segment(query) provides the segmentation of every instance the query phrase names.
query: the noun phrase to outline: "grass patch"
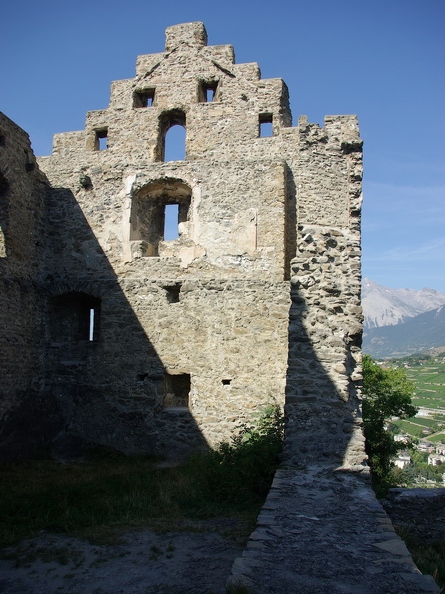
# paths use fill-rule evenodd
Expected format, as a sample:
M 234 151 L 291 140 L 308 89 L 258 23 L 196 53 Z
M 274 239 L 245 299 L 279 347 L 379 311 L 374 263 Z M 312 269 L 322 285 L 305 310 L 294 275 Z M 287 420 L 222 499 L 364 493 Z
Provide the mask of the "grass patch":
M 420 425 L 424 427 L 430 428 L 434 428 L 439 425 L 437 420 L 421 417 L 413 417 L 408 419 L 409 422 L 415 424 Z
M 177 468 L 157 468 L 153 460 L 143 456 L 128 457 L 117 453 L 96 453 L 83 462 L 64 465 L 51 461 L 37 461 L 0 465 L 0 503 L 2 511 L 0 519 L 0 547 L 8 546 L 24 538 L 32 537 L 42 530 L 58 533 L 83 533 L 100 540 L 114 537 L 116 528 L 164 525 L 186 519 L 192 520 L 222 516 L 248 516 L 254 521 L 267 493 L 277 465 L 282 442 L 283 420 L 278 407 L 270 407 L 255 424 L 241 427 L 239 433 L 216 450 L 194 456 Z
M 420 437 L 423 435 L 422 430 L 422 426 L 417 424 L 412 423 L 406 420 L 398 420 L 393 423 L 398 426 L 401 432 L 406 433 L 414 437 Z
M 406 369 L 406 376 L 415 383 L 416 389 L 416 393 L 413 399 L 413 403 L 417 406 L 424 406 L 430 408 L 440 408 L 445 409 L 445 363 L 439 363 L 433 366 L 419 365 L 410 367 Z
M 396 531 L 406 544 L 412 556 L 415 563 L 421 572 L 432 576 L 439 586 L 443 594 L 445 594 L 445 541 L 439 541 L 429 544 L 421 543 L 414 538 L 407 529 L 395 526 Z
M 438 442 L 445 443 L 445 433 L 441 433 L 436 435 L 430 436 L 429 435 L 428 440 L 434 442 Z
M 432 397 L 430 392 L 430 395 L 423 395 L 418 392 L 412 399 L 416 407 L 422 407 L 432 409 L 436 409 L 445 410 L 445 404 L 442 397 Z

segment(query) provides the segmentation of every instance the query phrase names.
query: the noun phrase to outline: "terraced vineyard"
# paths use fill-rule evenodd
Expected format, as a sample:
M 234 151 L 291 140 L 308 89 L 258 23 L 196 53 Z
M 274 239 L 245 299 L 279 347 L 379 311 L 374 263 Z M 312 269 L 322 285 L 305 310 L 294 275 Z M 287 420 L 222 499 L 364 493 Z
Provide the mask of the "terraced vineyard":
M 401 433 L 409 433 L 412 437 L 428 439 L 430 441 L 441 441 L 445 444 L 445 360 L 443 354 L 438 359 L 422 359 L 422 357 L 410 357 L 409 366 L 405 368 L 407 377 L 415 384 L 415 394 L 412 400 L 413 404 L 420 409 L 421 415 L 407 420 L 394 422 Z M 393 361 L 395 365 L 403 366 L 406 360 Z M 428 412 L 428 417 L 422 416 Z
M 412 401 L 416 406 L 437 409 L 441 409 L 445 414 L 445 362 L 440 362 L 436 363 L 432 362 L 417 366 L 413 366 L 406 369 L 406 374 L 409 379 L 415 383 L 415 396 Z

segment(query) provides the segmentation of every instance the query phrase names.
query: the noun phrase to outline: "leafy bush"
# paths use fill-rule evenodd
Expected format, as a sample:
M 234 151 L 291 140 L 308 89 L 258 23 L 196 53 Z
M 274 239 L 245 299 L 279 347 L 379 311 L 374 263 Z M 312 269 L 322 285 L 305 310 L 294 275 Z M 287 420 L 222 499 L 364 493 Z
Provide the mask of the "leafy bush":
M 368 454 L 374 482 L 384 486 L 391 478 L 391 472 L 393 465 L 391 460 L 399 450 L 407 448 L 405 443 L 394 441 L 393 437 L 385 428 L 386 421 L 394 417 L 403 419 L 415 416 L 417 410 L 410 401 L 414 391 L 414 385 L 407 378 L 403 369 L 390 368 L 385 369 L 378 365 L 368 354 L 363 357 L 363 390 L 364 394 L 363 407 L 364 430 L 366 441 L 366 453 Z
M 284 419 L 280 407 L 276 405 L 270 405 L 263 412 L 256 422 L 249 424 L 243 424 L 233 436 L 229 443 L 221 443 L 217 449 L 191 458 L 186 465 L 191 473 L 195 474 L 203 489 L 207 495 L 220 502 L 251 501 L 264 497 L 268 492 L 275 471 L 279 463 L 279 457 L 282 447 L 284 428 Z

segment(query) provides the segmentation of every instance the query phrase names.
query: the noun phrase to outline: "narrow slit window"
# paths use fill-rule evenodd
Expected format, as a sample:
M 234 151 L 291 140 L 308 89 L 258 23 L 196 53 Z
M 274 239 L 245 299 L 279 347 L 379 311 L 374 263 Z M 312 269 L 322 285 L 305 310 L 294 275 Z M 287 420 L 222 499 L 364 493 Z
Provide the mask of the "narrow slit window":
M 179 238 L 179 231 L 178 227 L 179 215 L 179 204 L 168 204 L 165 206 L 164 227 L 164 240 L 169 241 L 174 240 Z
M 108 148 L 108 128 L 105 128 L 97 130 L 96 131 L 95 133 L 96 135 L 95 149 L 100 151 L 105 150 Z
M 95 337 L 94 336 L 94 326 L 95 314 L 95 310 L 94 308 L 90 308 L 89 315 L 89 323 L 88 338 L 90 342 L 94 341 Z
M 79 340 L 86 340 L 89 342 L 96 342 L 98 339 L 99 306 L 98 300 L 97 300 L 91 300 L 90 304 L 87 302 L 80 306 L 79 313 Z
M 259 137 L 269 137 L 273 136 L 273 114 L 260 114 L 259 119 Z
M 135 91 L 133 98 L 133 107 L 138 108 L 143 108 L 152 107 L 154 103 L 155 89 L 145 89 L 143 90 Z

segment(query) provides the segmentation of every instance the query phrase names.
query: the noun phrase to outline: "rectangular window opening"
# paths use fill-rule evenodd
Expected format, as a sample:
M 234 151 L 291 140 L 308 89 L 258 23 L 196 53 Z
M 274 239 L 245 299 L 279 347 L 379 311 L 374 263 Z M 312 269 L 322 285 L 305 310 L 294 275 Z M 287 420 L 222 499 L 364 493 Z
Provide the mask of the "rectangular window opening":
M 100 151 L 105 150 L 108 148 L 108 128 L 104 128 L 95 131 L 96 137 L 95 148 Z
M 273 114 L 260 114 L 259 119 L 259 137 L 269 137 L 273 136 Z
M 145 108 L 153 106 L 154 102 L 155 89 L 143 89 L 145 90 L 135 91 L 133 97 L 133 108 Z
M 189 397 L 191 385 L 191 378 L 190 374 L 184 374 L 172 375 L 167 373 L 165 376 L 165 385 L 164 408 L 189 408 Z
M 85 341 L 90 343 L 97 342 L 99 338 L 100 326 L 101 299 L 79 292 L 69 292 L 56 297 L 51 300 L 50 331 L 51 340 L 57 342 L 68 342 L 72 343 L 81 341 Z
M 222 379 L 222 385 L 226 386 L 230 386 L 231 385 L 231 381 L 233 380 L 229 379 Z
M 200 102 L 209 103 L 214 101 L 216 97 L 216 94 L 218 83 L 217 81 L 205 81 L 200 84 L 199 100 Z
M 179 238 L 179 204 L 165 204 L 164 229 L 164 241 L 170 241 L 175 240 Z
M 157 196 L 155 191 L 145 190 L 140 194 L 133 197 L 130 216 L 130 240 L 134 257 L 157 257 L 161 254 L 172 254 L 170 242 L 187 238 L 189 234 L 191 203 L 191 191 L 189 187 L 179 182 L 171 181 L 166 186 L 166 190 L 161 196 Z

